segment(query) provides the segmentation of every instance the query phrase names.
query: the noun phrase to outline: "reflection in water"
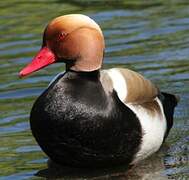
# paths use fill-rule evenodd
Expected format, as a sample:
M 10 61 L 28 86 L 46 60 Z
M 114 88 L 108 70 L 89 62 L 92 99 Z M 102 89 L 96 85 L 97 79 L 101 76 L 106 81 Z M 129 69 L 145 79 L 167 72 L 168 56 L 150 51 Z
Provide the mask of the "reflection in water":
M 60 166 L 56 164 L 49 160 L 48 163 L 48 167 L 49 168 L 38 171 L 36 174 L 37 177 L 44 177 L 47 179 L 56 179 L 54 178 L 62 179 L 67 178 L 72 179 L 79 178 L 96 179 L 100 179 L 98 180 L 105 179 L 112 179 L 112 178 L 120 180 L 123 179 L 133 180 L 152 179 L 161 178 L 162 180 L 167 178 L 162 175 L 162 171 L 165 169 L 163 161 L 161 157 L 164 150 L 162 148 L 161 151 L 155 155 L 154 155 L 150 158 L 145 160 L 136 166 L 132 167 L 123 167 L 125 166 L 119 167 L 115 167 L 107 169 L 86 169 L 72 168 Z
M 0 107 L 0 179 L 39 179 L 39 177 L 45 177 L 50 180 L 56 176 L 64 177 L 64 179 L 71 179 L 75 177 L 98 179 L 165 179 L 169 178 L 174 179 L 187 179 L 189 176 L 189 113 L 188 109 L 189 105 L 189 31 L 189 2 L 186 0 L 169 0 L 165 1 L 159 0 L 151 0 L 144 2 L 139 0 L 133 1 L 130 0 L 126 1 L 102 1 L 98 0 L 94 1 L 78 0 L 73 0 L 66 3 L 62 0 L 52 0 L 48 1 L 44 0 L 35 1 L 13 0 L 0 1 L 0 16 Z M 43 91 L 55 74 L 64 70 L 64 64 L 55 64 L 34 74 L 26 79 L 18 79 L 18 71 L 27 64 L 40 47 L 43 29 L 50 20 L 57 16 L 69 13 L 82 13 L 88 15 L 96 20 L 101 26 L 105 36 L 106 42 L 105 63 L 103 68 L 120 67 L 125 67 L 130 68 L 139 72 L 156 83 L 161 89 L 181 95 L 181 101 L 176 110 L 174 126 L 168 138 L 160 151 L 127 172 L 125 167 L 115 168 L 107 170 L 91 170 L 87 172 L 78 170 L 59 167 L 51 164 L 47 169 L 47 157 L 38 146 L 32 136 L 30 130 L 28 120 L 31 107 L 37 96 Z

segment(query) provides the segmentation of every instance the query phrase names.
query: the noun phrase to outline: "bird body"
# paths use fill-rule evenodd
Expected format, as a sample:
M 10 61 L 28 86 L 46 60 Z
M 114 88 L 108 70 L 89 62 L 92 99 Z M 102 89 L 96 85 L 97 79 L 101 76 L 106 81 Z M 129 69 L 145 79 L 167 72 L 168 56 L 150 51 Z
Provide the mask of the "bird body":
M 45 66 L 57 62 L 66 62 L 66 72 L 57 76 L 35 102 L 31 112 L 30 121 L 32 132 L 38 143 L 44 152 L 55 162 L 72 166 L 83 167 L 104 167 L 118 165 L 122 164 L 129 165 L 135 164 L 158 150 L 165 139 L 173 123 L 173 112 L 178 100 L 176 96 L 162 92 L 150 81 L 146 79 L 141 75 L 131 70 L 122 68 L 114 68 L 105 70 L 101 70 L 104 47 L 104 38 L 99 26 L 91 19 L 83 15 L 68 15 L 57 18 L 50 23 L 45 30 L 42 49 L 30 64 L 19 73 L 22 77 Z

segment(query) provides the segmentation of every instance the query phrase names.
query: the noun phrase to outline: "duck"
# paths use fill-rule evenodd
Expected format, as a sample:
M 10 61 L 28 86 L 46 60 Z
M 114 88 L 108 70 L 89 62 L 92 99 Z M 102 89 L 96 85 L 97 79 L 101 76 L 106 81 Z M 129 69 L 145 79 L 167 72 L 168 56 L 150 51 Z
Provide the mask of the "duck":
M 109 69 L 102 69 L 103 59 L 104 59 L 105 41 L 101 28 L 95 21 L 86 15 L 78 14 L 69 14 L 54 18 L 46 27 L 43 36 L 42 46 L 38 53 L 28 65 L 20 71 L 19 76 L 24 77 L 49 65 L 55 63 L 65 63 L 65 72 L 61 72 L 52 80 L 47 88 L 37 99 L 32 108 L 30 116 L 30 123 L 32 134 L 41 148 L 53 162 L 62 165 L 85 168 L 96 167 L 113 167 L 121 165 L 128 166 L 136 164 L 159 150 L 168 135 L 173 123 L 174 110 L 180 98 L 176 95 L 160 91 L 158 87 L 140 74 L 127 68 L 120 68 L 116 67 Z

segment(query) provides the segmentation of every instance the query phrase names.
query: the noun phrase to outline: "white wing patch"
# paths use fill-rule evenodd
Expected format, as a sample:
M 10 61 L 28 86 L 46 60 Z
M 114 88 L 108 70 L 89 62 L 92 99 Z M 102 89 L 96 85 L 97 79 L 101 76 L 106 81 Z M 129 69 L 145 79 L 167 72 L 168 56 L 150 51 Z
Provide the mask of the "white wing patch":
M 135 163 L 143 159 L 144 159 L 153 153 L 159 150 L 159 149 L 161 145 L 162 144 L 166 129 L 166 117 L 165 119 L 163 108 L 161 103 L 159 99 L 157 98 L 155 98 L 155 99 L 160 107 L 161 113 L 157 111 L 153 115 L 148 113 L 145 108 L 140 105 L 126 104 L 137 116 L 140 122 L 142 127 L 143 133 L 142 141 L 140 149 L 132 163 Z
M 119 70 L 115 68 L 108 70 L 107 71 L 107 72 L 110 77 L 112 81 L 114 90 L 117 92 L 118 96 L 122 102 L 123 102 L 127 95 L 127 89 L 126 82 L 123 76 Z
M 159 107 L 160 108 L 154 109 L 153 113 L 149 110 L 141 103 L 142 104 L 137 104 L 135 101 L 130 103 L 126 103 L 125 100 L 130 94 L 127 93 L 136 93 L 134 92 L 129 92 L 127 88 L 130 86 L 127 84 L 126 80 L 122 73 L 117 68 L 113 68 L 113 69 L 106 70 L 106 72 L 110 78 L 112 82 L 112 87 L 117 93 L 120 100 L 129 108 L 135 113 L 138 118 L 141 125 L 142 131 L 142 140 L 139 151 L 136 155 L 134 161 L 132 162 L 133 164 L 149 156 L 155 152 L 159 150 L 160 146 L 162 145 L 167 126 L 166 120 L 161 102 L 160 101 L 157 97 L 155 98 L 152 97 L 151 102 L 155 101 L 158 103 Z M 140 91 L 140 89 L 137 90 Z

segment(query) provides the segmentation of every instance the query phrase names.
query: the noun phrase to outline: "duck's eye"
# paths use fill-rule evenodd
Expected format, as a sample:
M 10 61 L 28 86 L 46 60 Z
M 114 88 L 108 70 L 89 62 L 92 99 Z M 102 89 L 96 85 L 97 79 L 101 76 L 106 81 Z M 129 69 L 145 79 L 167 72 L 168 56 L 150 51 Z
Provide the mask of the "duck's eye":
M 66 34 L 62 32 L 62 33 L 59 34 L 58 39 L 60 41 L 64 39 L 66 35 Z

